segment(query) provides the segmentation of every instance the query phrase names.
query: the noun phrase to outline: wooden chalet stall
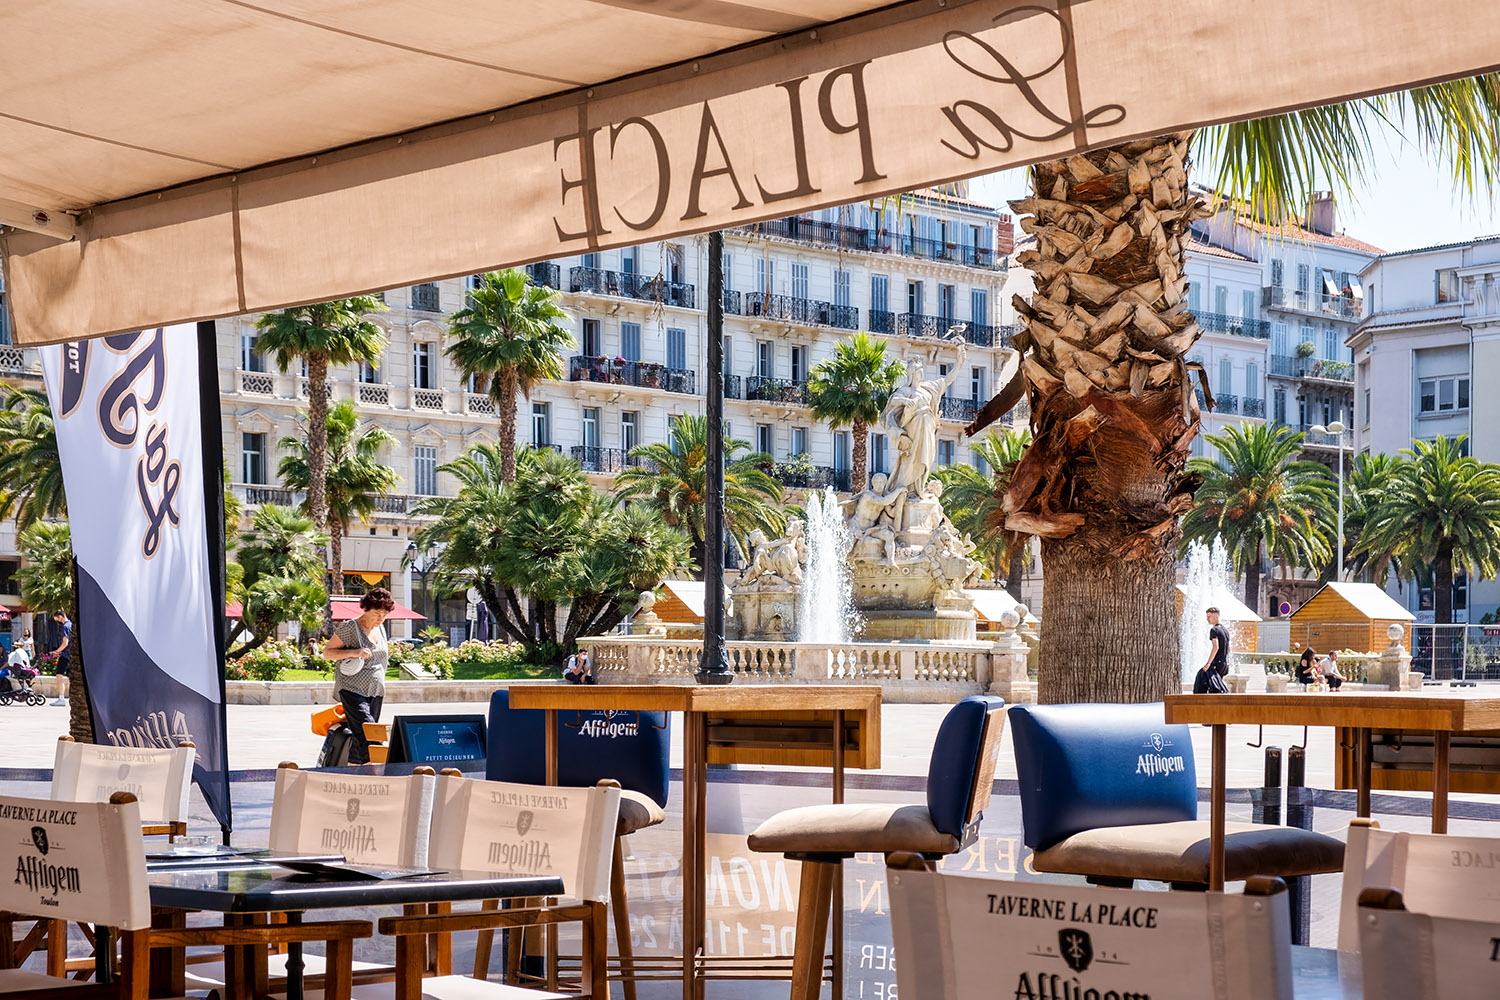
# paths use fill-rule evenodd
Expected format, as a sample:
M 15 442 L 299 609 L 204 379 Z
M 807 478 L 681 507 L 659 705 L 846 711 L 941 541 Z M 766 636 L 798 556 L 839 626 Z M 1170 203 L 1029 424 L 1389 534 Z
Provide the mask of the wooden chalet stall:
M 1413 615 L 1376 585 L 1367 583 L 1332 582 L 1325 585 L 1290 616 L 1290 638 L 1295 648 L 1305 648 L 1310 645 L 1321 654 L 1331 650 L 1351 649 L 1358 652 L 1378 652 L 1388 647 L 1387 628 L 1393 624 L 1401 625 L 1405 632 L 1403 643 L 1410 650 Z

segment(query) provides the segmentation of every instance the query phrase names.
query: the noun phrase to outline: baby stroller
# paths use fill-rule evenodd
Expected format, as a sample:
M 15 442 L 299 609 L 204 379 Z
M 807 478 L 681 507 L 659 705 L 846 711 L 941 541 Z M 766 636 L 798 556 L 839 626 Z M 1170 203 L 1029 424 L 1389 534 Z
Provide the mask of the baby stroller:
M 38 672 L 29 666 L 0 667 L 0 705 L 21 704 L 35 707 L 45 704 L 45 697 L 31 690 L 30 684 L 38 676 Z

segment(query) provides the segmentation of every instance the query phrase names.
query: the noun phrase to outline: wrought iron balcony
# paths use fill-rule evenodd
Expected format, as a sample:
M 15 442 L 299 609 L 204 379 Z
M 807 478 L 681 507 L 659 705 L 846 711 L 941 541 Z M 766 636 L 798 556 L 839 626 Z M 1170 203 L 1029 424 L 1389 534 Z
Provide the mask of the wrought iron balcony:
M 728 315 L 739 315 L 741 312 L 741 293 L 739 292 L 726 289 L 723 293 L 722 302 L 722 308 L 724 313 Z
M 1245 398 L 1242 402 L 1241 412 L 1244 416 L 1264 418 L 1265 414 L 1265 399 L 1259 399 Z
M 570 359 L 569 380 L 624 385 L 688 394 L 696 393 L 696 371 L 671 368 L 655 363 L 604 357 L 575 356 Z
M 852 249 L 871 250 L 877 247 L 877 235 L 867 229 L 798 216 L 780 218 L 744 226 L 745 231 L 761 235 L 797 240 L 818 245 Z
M 740 399 L 742 390 L 742 380 L 740 376 L 729 374 L 724 375 L 724 387 L 723 396 L 727 399 Z
M 570 450 L 571 457 L 579 462 L 585 472 L 604 473 L 616 473 L 630 467 L 650 467 L 654 464 L 645 459 L 630 457 L 627 449 L 589 446 L 573 446 Z
M 870 313 L 870 328 L 872 332 L 920 338 L 945 338 L 951 328 L 966 321 L 948 317 L 909 313 L 875 312 Z M 963 337 L 970 343 L 980 343 L 966 330 Z M 994 327 L 982 328 L 993 331 Z
M 769 319 L 853 330 L 859 328 L 859 310 L 855 307 L 838 305 L 829 302 L 760 292 L 744 294 L 744 316 L 763 316 Z
M 775 463 L 769 473 L 782 485 L 786 487 L 819 490 L 830 487 L 839 492 L 848 492 L 851 488 L 851 473 L 850 469 L 807 465 L 793 461 L 782 463 Z
M 1310 357 L 1304 358 L 1279 355 L 1273 355 L 1270 360 L 1270 375 L 1297 378 L 1316 379 L 1339 382 L 1353 382 L 1353 367 L 1351 363 Z
M 1226 393 L 1215 395 L 1215 412 L 1223 414 L 1235 414 L 1239 412 L 1239 397 L 1233 394 Z
M 1266 321 L 1211 312 L 1199 312 L 1194 314 L 1197 322 L 1202 330 L 1267 340 L 1270 334 L 1270 322 Z
M 431 283 L 425 283 L 411 287 L 411 309 L 433 312 L 440 312 L 440 299 L 438 285 Z
M 758 400 L 789 405 L 806 405 L 806 382 L 758 376 L 751 376 L 746 379 L 744 399 L 749 400 Z
M 982 404 L 978 401 L 968 398 L 943 396 L 940 400 L 940 415 L 945 419 L 972 421 Z
M 1332 296 L 1322 293 L 1286 289 L 1279 286 L 1267 286 L 1262 289 L 1262 307 L 1267 308 L 1335 318 L 1352 321 L 1360 318 L 1363 307 L 1363 300 L 1344 296 Z
M 538 285 L 557 289 L 561 288 L 560 266 L 550 262 L 538 262 L 526 266 L 525 271 L 532 282 Z
M 925 259 L 950 262 L 969 266 L 991 268 L 998 266 L 999 259 L 993 249 L 961 245 L 956 243 L 913 237 L 894 233 L 888 238 L 887 245 L 892 252 Z
M 568 290 L 572 292 L 589 292 L 655 302 L 691 309 L 695 307 L 695 285 L 666 281 L 659 276 L 604 270 L 590 267 L 576 266 L 569 270 Z

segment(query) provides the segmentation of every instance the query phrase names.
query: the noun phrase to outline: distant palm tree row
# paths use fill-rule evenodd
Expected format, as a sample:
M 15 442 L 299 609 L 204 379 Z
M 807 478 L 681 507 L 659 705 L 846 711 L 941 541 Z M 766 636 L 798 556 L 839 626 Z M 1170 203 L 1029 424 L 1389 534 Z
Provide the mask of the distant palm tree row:
M 1451 622 L 1454 573 L 1462 568 L 1472 578 L 1492 578 L 1500 568 L 1500 467 L 1468 457 L 1463 437 L 1418 441 L 1398 455 L 1361 455 L 1351 464 L 1345 486 L 1345 572 L 1383 585 L 1392 573 L 1433 587 L 1435 620 Z M 1183 542 L 1221 537 L 1233 555 L 1236 573 L 1245 577 L 1247 604 L 1258 607 L 1262 559 L 1337 577 L 1337 481 L 1324 465 L 1298 459 L 1304 435 L 1283 427 L 1248 423 L 1205 438 L 1219 450 L 1218 459 L 1193 458 L 1188 471 L 1203 477 L 1192 508 L 1182 519 Z

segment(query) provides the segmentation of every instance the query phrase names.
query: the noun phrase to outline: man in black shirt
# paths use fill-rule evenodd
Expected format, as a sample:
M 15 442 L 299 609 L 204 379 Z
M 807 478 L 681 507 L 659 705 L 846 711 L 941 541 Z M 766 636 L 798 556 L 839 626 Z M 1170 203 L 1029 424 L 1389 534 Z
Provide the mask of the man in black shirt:
M 1223 693 L 1228 691 L 1222 678 L 1228 674 L 1229 636 L 1227 629 L 1220 624 L 1220 613 L 1218 607 L 1209 607 L 1205 613 L 1210 626 L 1209 635 L 1211 646 L 1210 655 L 1195 679 L 1194 693 Z

